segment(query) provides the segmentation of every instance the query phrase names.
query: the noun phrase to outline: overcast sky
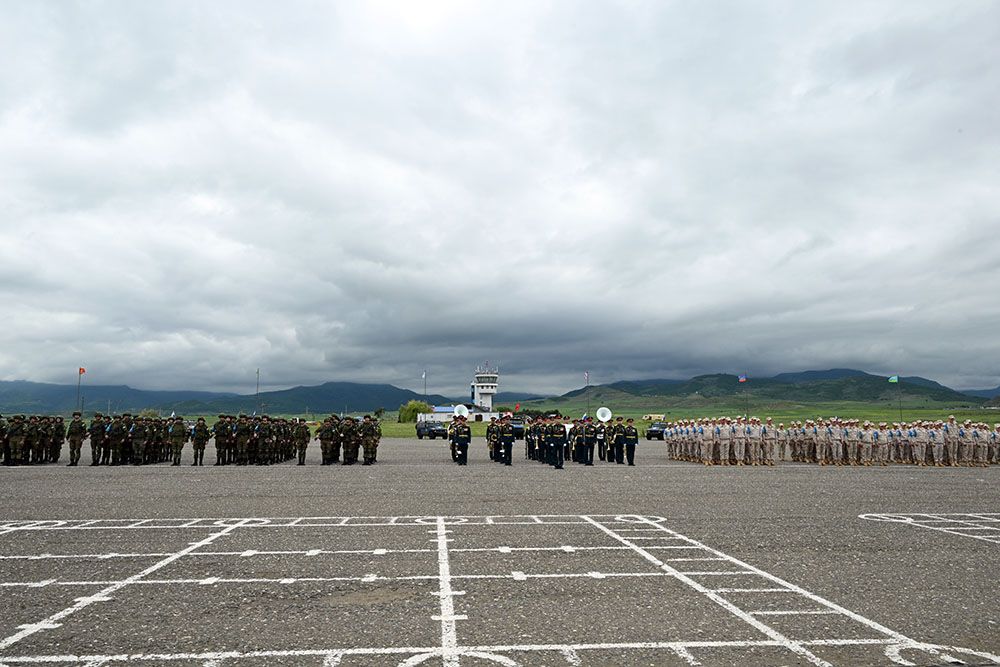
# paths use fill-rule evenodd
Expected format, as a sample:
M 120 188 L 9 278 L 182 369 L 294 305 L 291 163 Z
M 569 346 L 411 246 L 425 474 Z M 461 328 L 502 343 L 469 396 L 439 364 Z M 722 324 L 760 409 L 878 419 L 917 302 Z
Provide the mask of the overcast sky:
M 125 383 L 138 387 L 252 391 L 257 366 L 267 388 L 341 380 L 385 382 L 420 390 L 425 367 L 430 391 L 462 395 L 476 363 L 502 363 L 501 389 L 555 391 L 614 380 L 727 372 L 758 374 L 842 366 L 928 376 L 960 388 L 997 386 L 1000 376 L 1000 3 L 991 0 L 866 2 L 449 2 L 72 2 L 0 1 L 0 295 L 0 378 L 75 383 L 77 366 L 87 366 L 89 383 Z

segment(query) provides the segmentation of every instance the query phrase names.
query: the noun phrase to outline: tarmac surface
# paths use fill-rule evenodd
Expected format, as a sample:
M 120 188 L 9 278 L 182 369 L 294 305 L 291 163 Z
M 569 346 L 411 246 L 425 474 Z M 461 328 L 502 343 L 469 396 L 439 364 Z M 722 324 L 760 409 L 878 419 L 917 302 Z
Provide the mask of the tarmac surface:
M 376 466 L 320 467 L 314 442 L 307 466 L 190 468 L 190 447 L 183 466 L 0 468 L 0 665 L 317 665 L 741 665 L 998 664 L 1000 648 L 1000 469 L 828 468 L 785 463 L 773 468 L 718 468 L 667 461 L 662 443 L 641 443 L 636 468 L 599 462 L 592 468 L 569 463 L 562 472 L 524 459 L 520 441 L 513 468 L 490 463 L 482 438 L 474 441 L 467 468 L 452 465 L 446 443 L 393 438 L 382 442 Z

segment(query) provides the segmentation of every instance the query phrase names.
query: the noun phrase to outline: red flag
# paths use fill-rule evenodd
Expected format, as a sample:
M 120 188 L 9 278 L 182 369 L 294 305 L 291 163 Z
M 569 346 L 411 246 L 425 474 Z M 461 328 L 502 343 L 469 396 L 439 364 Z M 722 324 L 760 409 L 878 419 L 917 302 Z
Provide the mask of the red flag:
M 86 373 L 86 369 L 83 367 L 79 367 L 78 372 L 79 375 L 82 375 Z
M 519 411 L 520 407 L 521 407 L 519 402 L 515 405 L 514 412 Z

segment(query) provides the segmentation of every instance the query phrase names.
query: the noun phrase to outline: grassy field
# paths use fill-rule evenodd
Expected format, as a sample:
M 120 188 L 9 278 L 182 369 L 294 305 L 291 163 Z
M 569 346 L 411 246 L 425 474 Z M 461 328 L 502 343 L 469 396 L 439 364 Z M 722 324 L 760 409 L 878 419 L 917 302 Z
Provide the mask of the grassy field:
M 777 422 L 803 421 L 810 419 L 834 417 L 861 419 L 890 423 L 900 421 L 900 406 L 890 402 L 865 403 L 857 402 L 797 403 L 754 401 L 751 397 L 748 414 L 762 418 L 771 417 Z M 708 400 L 693 406 L 689 400 L 680 405 L 639 397 L 629 397 L 633 399 L 606 403 L 616 416 L 632 417 L 639 421 L 645 414 L 665 414 L 667 421 L 722 416 L 742 416 L 748 411 L 746 402 L 727 400 Z M 1000 410 L 942 404 L 931 401 L 904 401 L 901 407 L 903 421 L 927 420 L 943 420 L 953 414 L 960 422 L 967 419 L 978 422 L 1000 423 Z M 574 419 L 586 413 L 593 414 L 600 405 L 561 399 L 530 404 L 530 408 L 557 411 Z M 415 437 L 415 423 L 397 423 L 397 412 L 386 412 L 381 423 L 383 436 L 387 438 Z M 486 423 L 470 422 L 474 437 L 485 437 Z M 312 420 L 321 419 L 321 415 L 278 415 L 287 418 L 305 417 Z M 204 415 L 210 427 L 216 420 L 216 415 Z M 199 415 L 184 415 L 191 420 Z

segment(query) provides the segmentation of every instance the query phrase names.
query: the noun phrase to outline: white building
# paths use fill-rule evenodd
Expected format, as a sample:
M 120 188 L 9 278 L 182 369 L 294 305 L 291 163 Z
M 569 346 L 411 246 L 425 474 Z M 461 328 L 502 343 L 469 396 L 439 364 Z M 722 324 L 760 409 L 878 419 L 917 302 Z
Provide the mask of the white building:
M 476 369 L 474 379 L 470 384 L 471 392 L 471 403 L 465 405 L 470 409 L 469 421 L 488 421 L 492 418 L 500 418 L 500 413 L 493 411 L 493 398 L 498 390 L 499 369 L 490 368 L 488 363 Z M 455 406 L 434 406 L 432 413 L 416 415 L 419 421 L 451 422 L 453 417 Z
M 472 390 L 472 404 L 485 412 L 492 412 L 493 402 L 493 397 L 497 393 L 499 372 L 498 369 L 489 369 L 488 362 L 485 366 L 477 368 L 475 373 L 474 380 L 471 384 Z

